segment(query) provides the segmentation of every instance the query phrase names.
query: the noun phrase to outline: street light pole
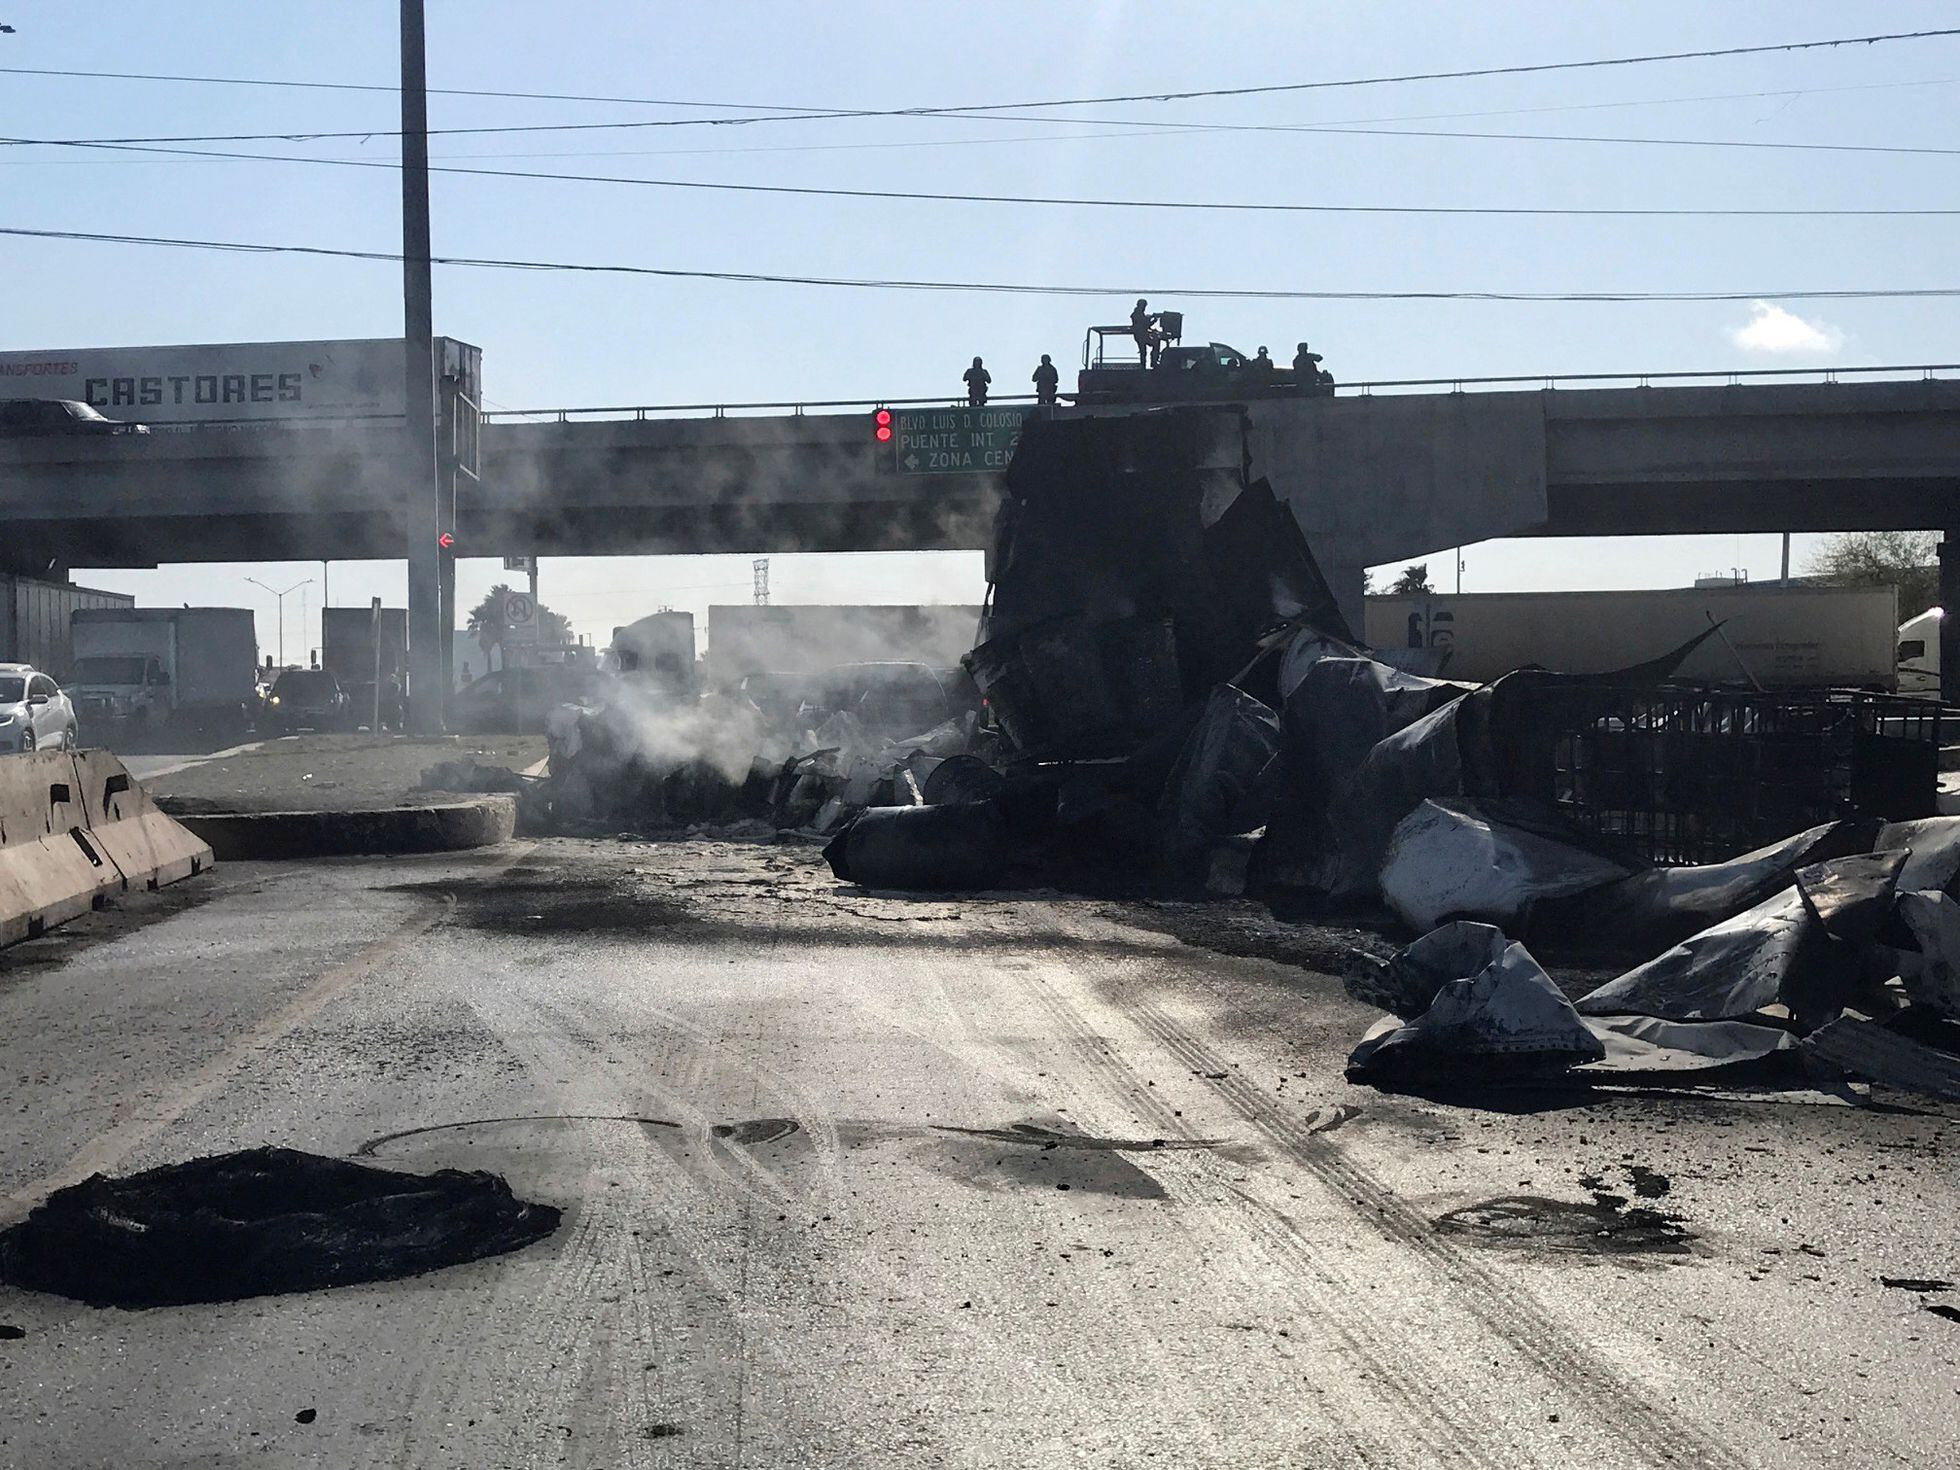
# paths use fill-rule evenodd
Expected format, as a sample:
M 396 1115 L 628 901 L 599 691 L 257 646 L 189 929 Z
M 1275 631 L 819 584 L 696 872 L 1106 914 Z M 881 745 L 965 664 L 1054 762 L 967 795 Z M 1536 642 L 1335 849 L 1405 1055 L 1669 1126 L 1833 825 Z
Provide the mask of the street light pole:
M 255 578 L 247 578 L 243 579 L 275 596 L 278 610 L 278 662 L 281 668 L 285 667 L 283 643 L 283 603 L 284 597 L 312 583 L 312 579 L 306 579 L 282 591 L 271 587 Z

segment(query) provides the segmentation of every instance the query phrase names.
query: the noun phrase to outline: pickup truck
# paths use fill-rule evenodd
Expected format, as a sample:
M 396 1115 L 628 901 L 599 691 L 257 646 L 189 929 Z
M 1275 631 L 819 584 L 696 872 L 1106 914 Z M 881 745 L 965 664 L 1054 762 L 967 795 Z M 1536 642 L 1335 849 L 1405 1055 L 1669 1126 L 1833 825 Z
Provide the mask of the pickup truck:
M 1078 404 L 1146 403 L 1159 404 L 1230 401 L 1270 397 L 1331 396 L 1335 388 L 1330 374 L 1319 373 L 1312 382 L 1302 382 L 1292 368 L 1260 363 L 1226 344 L 1211 341 L 1198 347 L 1167 342 L 1159 346 L 1149 366 L 1139 359 L 1129 325 L 1089 327 L 1075 399 Z

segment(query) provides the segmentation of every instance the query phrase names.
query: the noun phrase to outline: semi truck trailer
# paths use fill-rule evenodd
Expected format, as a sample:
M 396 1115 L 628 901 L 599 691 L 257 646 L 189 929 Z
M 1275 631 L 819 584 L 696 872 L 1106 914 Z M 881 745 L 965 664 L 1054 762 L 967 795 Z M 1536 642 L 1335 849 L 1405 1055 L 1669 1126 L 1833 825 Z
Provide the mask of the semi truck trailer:
M 1774 688 L 1838 686 L 1893 690 L 1899 686 L 1897 592 L 1891 585 L 1863 587 L 1736 587 L 1566 592 L 1383 595 L 1365 599 L 1365 638 L 1379 650 L 1417 650 L 1426 656 L 1426 669 L 1454 679 L 1485 681 L 1531 663 L 1571 673 L 1606 673 L 1640 663 L 1707 631 L 1711 621 L 1722 624 L 1722 636 L 1708 639 L 1687 658 L 1678 673 L 1686 681 Z
M 330 607 L 323 610 L 321 665 L 349 696 L 349 711 L 354 723 L 372 726 L 376 720 L 378 695 L 379 728 L 399 728 L 403 722 L 407 664 L 407 614 L 404 608 Z

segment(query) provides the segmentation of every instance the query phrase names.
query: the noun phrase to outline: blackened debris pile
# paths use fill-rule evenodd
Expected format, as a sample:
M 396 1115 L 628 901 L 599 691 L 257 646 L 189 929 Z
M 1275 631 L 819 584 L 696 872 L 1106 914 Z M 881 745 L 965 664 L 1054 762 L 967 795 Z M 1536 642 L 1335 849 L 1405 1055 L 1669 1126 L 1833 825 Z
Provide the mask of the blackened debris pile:
M 1756 1082 L 1837 1086 L 1854 1079 L 1960 1101 L 1960 993 L 1952 983 L 1960 957 L 1960 931 L 1944 922 L 1960 885 L 1960 817 L 1896 824 L 1840 823 L 1713 868 L 1672 870 L 1672 888 L 1650 871 L 1597 885 L 1579 910 L 1619 919 L 1629 935 L 1693 931 L 1648 960 L 1569 1003 L 1519 944 L 1491 925 L 1463 920 L 1446 922 L 1386 963 L 1359 954 L 1347 988 L 1358 998 L 1396 1012 L 1372 1030 L 1348 1060 L 1350 1078 L 1385 1086 L 1514 1081 L 1569 1071 L 1574 1080 L 1743 1075 Z M 1527 904 L 1519 908 L 1510 926 L 1556 932 L 1575 912 L 1552 905 L 1558 924 Z M 1793 867 L 1792 863 L 1833 848 L 1866 848 Z M 1520 1053 L 1539 1065 L 1519 1068 Z
M 561 1215 L 556 1208 L 518 1200 L 503 1179 L 485 1172 L 446 1170 L 419 1176 L 282 1148 L 258 1148 L 156 1168 L 118 1179 L 97 1175 L 55 1193 L 0 1238 L 0 1281 L 105 1307 L 144 1308 L 228 1300 L 405 1277 L 520 1249 L 555 1232 Z
M 1238 678 L 1258 653 L 1260 636 L 1288 619 L 1300 619 L 1344 639 L 1351 637 L 1294 518 L 1263 480 L 1246 482 L 1244 424 L 1239 412 L 1191 409 L 1127 417 L 1030 421 L 1005 477 L 1007 491 L 989 567 L 991 593 L 981 641 L 965 662 L 1015 749 L 1026 758 L 1079 760 L 1130 755 L 1218 685 Z

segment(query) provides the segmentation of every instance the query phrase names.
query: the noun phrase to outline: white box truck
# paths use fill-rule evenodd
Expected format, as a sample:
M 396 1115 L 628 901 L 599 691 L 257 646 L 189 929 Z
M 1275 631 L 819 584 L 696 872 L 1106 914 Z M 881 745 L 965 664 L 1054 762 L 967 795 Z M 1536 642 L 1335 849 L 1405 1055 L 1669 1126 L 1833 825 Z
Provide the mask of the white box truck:
M 210 736 L 244 735 L 256 706 L 257 649 L 254 616 L 248 608 L 136 608 L 77 609 L 70 617 L 74 672 L 68 688 L 82 728 L 92 736 L 107 736 L 118 730 L 169 731 Z

